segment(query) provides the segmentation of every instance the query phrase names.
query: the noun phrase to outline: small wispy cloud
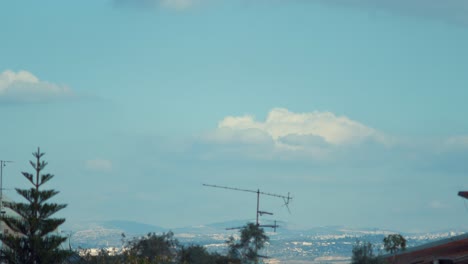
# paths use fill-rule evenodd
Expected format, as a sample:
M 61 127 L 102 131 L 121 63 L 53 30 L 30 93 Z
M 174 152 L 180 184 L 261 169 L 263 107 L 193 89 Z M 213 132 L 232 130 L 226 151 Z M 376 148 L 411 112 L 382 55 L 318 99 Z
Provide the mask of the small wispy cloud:
M 318 3 L 326 5 L 330 5 L 368 9 L 376 9 L 385 10 L 392 13 L 415 17 L 420 17 L 432 19 L 437 19 L 449 22 L 468 26 L 468 1 L 464 0 L 451 0 L 447 1 L 437 0 L 303 0 L 301 1 L 293 0 L 273 1 L 255 0 L 247 2 L 252 3 L 273 3 L 290 4 L 300 2 L 304 4 L 314 3 Z M 201 3 L 209 2 L 209 0 L 112 0 L 116 6 L 128 6 L 148 8 L 165 7 L 180 10 L 189 8 Z M 237 1 L 244 4 L 247 1 Z M 220 1 L 228 1 L 226 0 L 217 0 Z
M 186 9 L 195 5 L 198 0 L 113 0 L 115 6 L 122 7 L 132 7 L 151 8 L 155 8 L 162 7 L 180 10 Z
M 69 87 L 39 80 L 35 75 L 27 71 L 20 71 L 16 72 L 9 70 L 0 73 L 0 102 L 13 102 L 30 103 L 51 101 L 59 99 L 74 97 L 74 94 Z
M 462 136 L 456 136 L 450 137 L 444 141 L 445 145 L 445 146 L 451 149 L 468 149 L 468 135 L 460 135 Z
M 431 209 L 444 209 L 449 207 L 448 205 L 440 201 L 436 200 L 432 201 L 428 204 L 429 205 L 427 206 Z
M 109 172 L 112 170 L 113 164 L 112 166 L 112 161 L 105 159 L 92 159 L 94 160 L 89 160 L 85 161 L 85 168 L 92 171 L 103 172 Z
M 468 25 L 468 1 L 464 0 L 451 0 L 447 1 L 437 0 L 378 0 L 380 1 L 372 0 L 314 0 L 327 5 L 339 5 L 348 7 L 367 8 L 386 10 L 393 13 L 411 16 L 428 18 L 433 19 L 437 19 L 453 23 Z

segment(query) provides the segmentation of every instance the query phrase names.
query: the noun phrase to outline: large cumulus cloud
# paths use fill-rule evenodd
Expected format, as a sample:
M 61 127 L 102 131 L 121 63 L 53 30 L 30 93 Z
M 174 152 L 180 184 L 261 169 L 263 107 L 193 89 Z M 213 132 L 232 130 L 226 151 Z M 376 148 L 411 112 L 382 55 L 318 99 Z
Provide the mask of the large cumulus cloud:
M 323 112 L 295 113 L 283 108 L 274 108 L 269 113 L 265 121 L 257 121 L 253 116 L 230 116 L 226 117 L 219 123 L 218 127 L 220 130 L 225 129 L 230 129 L 234 131 L 242 131 L 249 135 L 253 131 L 260 131 L 269 136 L 278 144 L 284 137 L 298 136 L 308 136 L 316 138 L 329 144 L 336 145 L 357 144 L 367 140 L 378 142 L 384 144 L 389 142 L 382 133 L 372 128 L 343 116 L 337 116 L 333 113 L 329 112 Z
M 317 111 L 305 113 L 296 113 L 284 108 L 274 108 L 268 114 L 264 121 L 257 120 L 252 116 L 248 115 L 242 116 L 227 116 L 220 121 L 216 130 L 210 133 L 205 137 L 205 141 L 218 146 L 223 146 L 232 150 L 243 151 L 245 155 L 253 155 L 259 158 L 261 151 L 264 157 L 281 156 L 294 157 L 298 155 L 321 159 L 329 157 L 332 152 L 337 152 L 347 148 L 355 148 L 361 146 L 378 145 L 382 147 L 391 146 L 393 140 L 381 132 L 373 128 L 344 116 L 338 116 L 330 112 L 321 112 Z

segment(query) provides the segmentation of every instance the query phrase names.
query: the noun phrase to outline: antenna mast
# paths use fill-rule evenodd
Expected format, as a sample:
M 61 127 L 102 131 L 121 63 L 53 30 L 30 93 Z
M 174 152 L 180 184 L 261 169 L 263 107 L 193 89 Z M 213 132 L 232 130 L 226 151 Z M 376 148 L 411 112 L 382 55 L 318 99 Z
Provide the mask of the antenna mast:
M 4 215 L 2 214 L 6 213 L 3 210 L 3 167 L 7 166 L 6 165 L 6 163 L 12 163 L 13 161 L 0 160 L 0 214 Z
M 0 160 L 0 217 L 4 218 L 3 217 L 5 213 L 5 212 L 3 209 L 3 167 L 7 166 L 6 165 L 6 163 L 10 163 L 13 161 L 10 161 Z M 0 223 L 0 232 L 3 236 L 4 234 L 4 225 L 5 225 L 1 220 Z M 3 248 L 3 243 L 1 243 L 0 246 L 0 248 L 4 249 Z

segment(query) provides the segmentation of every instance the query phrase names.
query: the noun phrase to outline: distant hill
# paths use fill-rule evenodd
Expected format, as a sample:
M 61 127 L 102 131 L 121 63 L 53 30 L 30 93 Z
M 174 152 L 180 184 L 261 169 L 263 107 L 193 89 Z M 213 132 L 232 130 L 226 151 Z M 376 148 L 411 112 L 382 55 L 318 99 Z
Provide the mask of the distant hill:
M 125 234 L 126 239 L 131 239 L 134 237 L 145 235 L 150 232 L 160 233 L 168 231 L 166 229 L 158 226 L 131 221 L 119 220 L 112 220 L 110 221 L 86 222 L 67 227 L 72 230 L 71 244 L 76 248 L 80 247 L 83 248 L 99 248 L 111 246 L 116 246 L 118 247 L 122 245 L 122 234 Z
M 353 245 L 358 240 L 372 242 L 377 248 L 382 249 L 382 241 L 385 235 L 398 232 L 373 228 L 352 228 L 341 226 L 326 226 L 307 229 L 289 229 L 287 223 L 279 222 L 280 228 L 275 232 L 269 228 L 267 230 L 270 240 L 264 252 L 268 256 L 288 262 L 299 261 L 312 261 L 323 262 L 322 258 L 326 257 L 328 263 L 341 263 L 348 260 L 351 255 Z M 166 228 L 130 221 L 113 220 L 84 224 L 73 230 L 71 242 L 73 248 L 100 248 L 112 246 L 117 247 L 123 246 L 121 233 L 125 233 L 127 240 L 137 236 L 141 236 L 151 232 L 162 233 L 170 230 Z M 241 226 L 254 221 L 242 220 L 233 220 L 224 222 L 173 229 L 175 237 L 183 244 L 196 244 L 205 246 L 209 251 L 226 252 L 226 240 L 232 235 L 238 235 L 238 230 L 227 230 L 225 228 Z M 454 236 L 461 234 L 462 230 L 443 230 L 445 231 L 418 234 L 402 233 L 408 240 L 408 248 L 433 241 Z M 262 224 L 273 224 L 268 221 Z
M 125 233 L 127 234 L 138 235 L 146 234 L 150 232 L 154 232 L 158 233 L 167 231 L 166 230 L 166 229 L 158 226 L 141 223 L 132 221 L 117 220 L 113 220 L 111 221 L 107 221 L 101 222 L 101 226 L 107 229 L 116 229 L 121 230 Z

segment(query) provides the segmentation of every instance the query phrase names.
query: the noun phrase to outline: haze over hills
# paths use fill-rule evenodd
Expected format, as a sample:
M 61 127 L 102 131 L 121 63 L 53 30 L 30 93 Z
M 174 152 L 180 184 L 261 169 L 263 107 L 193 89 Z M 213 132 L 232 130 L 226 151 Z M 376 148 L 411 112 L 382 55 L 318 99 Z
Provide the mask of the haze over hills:
M 303 230 L 289 228 L 285 222 L 279 222 L 280 227 L 274 232 L 268 227 L 266 231 L 270 239 L 264 254 L 279 260 L 296 261 L 334 262 L 338 263 L 349 260 L 354 243 L 358 240 L 372 242 L 379 250 L 383 250 L 382 241 L 385 235 L 396 233 L 400 233 L 408 239 L 408 247 L 416 246 L 433 241 L 458 235 L 468 230 L 445 230 L 427 233 L 404 233 L 376 228 L 350 228 L 342 226 L 333 226 L 317 227 Z M 156 226 L 130 221 L 107 221 L 78 225 L 72 228 L 71 245 L 75 248 L 89 248 L 122 247 L 122 236 L 124 232 L 126 240 L 153 232 L 159 233 L 172 231 L 181 244 L 197 244 L 205 246 L 208 250 L 224 253 L 226 249 L 225 241 L 231 236 L 238 237 L 238 230 L 226 230 L 226 228 L 243 226 L 247 222 L 245 219 L 190 227 L 176 228 L 171 230 Z

